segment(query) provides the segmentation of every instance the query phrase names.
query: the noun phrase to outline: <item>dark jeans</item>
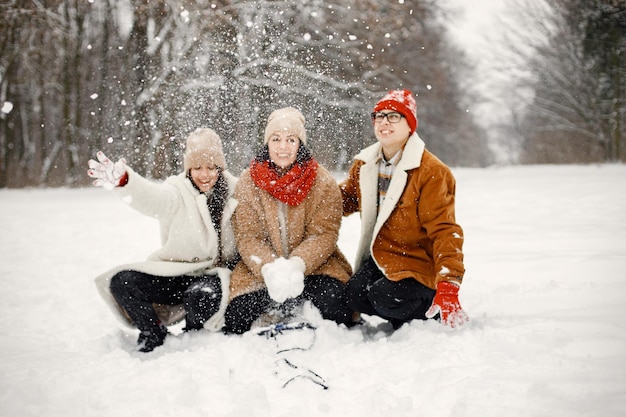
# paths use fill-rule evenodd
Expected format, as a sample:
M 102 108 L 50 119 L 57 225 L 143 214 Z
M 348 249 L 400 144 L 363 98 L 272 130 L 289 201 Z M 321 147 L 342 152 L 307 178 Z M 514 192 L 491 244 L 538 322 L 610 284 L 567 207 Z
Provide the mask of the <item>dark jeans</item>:
M 370 256 L 364 260 L 358 270 L 351 278 L 347 284 L 347 303 L 352 309 L 365 314 L 378 316 L 391 322 L 395 329 L 404 323 L 416 319 L 426 320 L 425 314 L 431 305 L 435 294 L 435 290 L 427 287 L 413 278 L 408 278 L 397 281 L 391 281 L 387 279 Z
M 305 284 L 303 292 L 298 298 L 286 300 L 283 304 L 277 307 L 282 310 L 288 310 L 300 304 L 306 300 L 310 300 L 319 311 L 324 319 L 332 320 L 338 323 L 350 324 L 352 319 L 352 311 L 345 302 L 345 285 L 336 279 L 325 275 L 313 275 L 305 277 Z M 225 316 L 225 332 L 240 334 L 249 330 L 256 319 L 269 310 L 276 307 L 276 303 L 269 297 L 268 291 L 265 289 L 235 297 L 228 305 Z
M 183 304 L 186 312 L 186 330 L 201 329 L 206 321 L 219 310 L 222 294 L 220 278 L 215 275 L 163 277 L 130 270 L 118 272 L 112 279 L 110 285 L 110 290 L 117 303 L 123 308 L 140 331 L 152 331 L 161 325 L 152 304 L 176 305 Z

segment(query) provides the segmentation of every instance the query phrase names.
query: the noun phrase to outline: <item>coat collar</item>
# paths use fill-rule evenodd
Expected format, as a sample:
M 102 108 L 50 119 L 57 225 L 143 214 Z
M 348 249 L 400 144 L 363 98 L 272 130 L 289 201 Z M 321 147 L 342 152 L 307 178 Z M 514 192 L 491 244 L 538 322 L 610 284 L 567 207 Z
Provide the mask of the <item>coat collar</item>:
M 404 148 L 403 155 L 396 168 L 383 204 L 377 213 L 377 207 L 378 191 L 377 187 L 378 175 L 378 169 L 377 162 L 381 146 L 378 142 L 364 149 L 354 159 L 364 161 L 360 171 L 360 186 L 362 199 L 361 206 L 362 233 L 357 254 L 357 268 L 366 253 L 370 253 L 376 237 L 382 227 L 399 201 L 406 185 L 408 177 L 407 171 L 420 167 L 425 148 L 425 144 L 415 132 L 409 138 Z
M 425 144 L 415 131 L 409 138 L 404 148 L 403 155 L 396 169 L 409 170 L 419 167 L 421 163 L 423 153 L 426 145 Z M 364 161 L 367 164 L 376 163 L 381 147 L 380 143 L 376 141 L 376 143 L 364 149 L 355 156 L 355 159 Z

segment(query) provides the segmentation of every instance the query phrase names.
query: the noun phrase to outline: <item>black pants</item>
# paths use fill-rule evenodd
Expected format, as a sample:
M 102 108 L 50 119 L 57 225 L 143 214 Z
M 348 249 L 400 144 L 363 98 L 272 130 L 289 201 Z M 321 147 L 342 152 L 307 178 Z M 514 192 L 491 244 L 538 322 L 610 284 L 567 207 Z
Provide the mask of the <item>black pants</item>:
M 436 291 L 424 285 L 412 278 L 403 279 L 399 281 L 391 281 L 384 276 L 372 258 L 368 257 L 363 262 L 358 270 L 351 278 L 347 284 L 347 303 L 352 309 L 365 314 L 378 316 L 391 322 L 394 328 L 398 328 L 405 322 L 415 319 L 426 320 L 425 314 L 431 305 Z
M 183 304 L 186 312 L 186 330 L 200 329 L 207 320 L 219 310 L 222 294 L 220 278 L 215 275 L 162 277 L 131 270 L 118 272 L 112 279 L 110 285 L 110 291 L 117 302 L 126 312 L 140 331 L 151 331 L 161 325 L 152 304 L 176 305 Z
M 338 323 L 350 324 L 352 319 L 352 310 L 347 306 L 345 298 L 345 285 L 336 279 L 325 275 L 313 275 L 305 277 L 303 293 L 298 298 L 286 300 L 279 308 L 288 309 L 300 304 L 306 300 L 310 300 L 319 311 L 324 319 L 332 320 Z M 266 288 L 261 290 L 236 297 L 230 302 L 226 310 L 225 319 L 225 331 L 229 333 L 241 334 L 251 329 L 252 323 L 263 314 L 277 305 L 270 297 Z

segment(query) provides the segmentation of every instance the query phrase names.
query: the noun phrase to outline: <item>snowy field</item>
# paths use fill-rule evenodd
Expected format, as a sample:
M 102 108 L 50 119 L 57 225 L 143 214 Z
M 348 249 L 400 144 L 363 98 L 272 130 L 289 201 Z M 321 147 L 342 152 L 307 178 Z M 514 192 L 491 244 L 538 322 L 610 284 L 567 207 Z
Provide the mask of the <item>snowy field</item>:
M 405 416 L 529 417 L 624 416 L 626 399 L 626 165 L 601 165 L 593 166 L 541 166 L 454 170 L 457 180 L 457 217 L 465 231 L 466 274 L 460 301 L 473 320 L 461 329 L 449 330 L 434 322 L 413 322 L 392 334 L 384 323 L 369 318 L 366 326 L 348 329 L 320 320 L 311 309 L 304 312 L 317 326 L 317 331 L 285 334 L 275 340 L 256 335 L 230 336 L 205 332 L 170 337 L 162 347 L 147 355 L 134 352 L 136 333 L 121 327 L 97 294 L 92 278 L 115 265 L 142 259 L 158 246 L 157 222 L 137 214 L 104 189 L 0 190 L 0 333 L 0 416 L 129 416 L 265 416 L 340 416 L 344 417 Z M 352 261 L 357 244 L 358 216 L 344 219 L 339 245 Z M 286 353 L 298 369 L 287 367 L 277 350 L 283 342 L 311 349 Z M 326 390 L 309 379 L 297 378 L 283 388 L 283 383 L 312 369 L 330 387 Z

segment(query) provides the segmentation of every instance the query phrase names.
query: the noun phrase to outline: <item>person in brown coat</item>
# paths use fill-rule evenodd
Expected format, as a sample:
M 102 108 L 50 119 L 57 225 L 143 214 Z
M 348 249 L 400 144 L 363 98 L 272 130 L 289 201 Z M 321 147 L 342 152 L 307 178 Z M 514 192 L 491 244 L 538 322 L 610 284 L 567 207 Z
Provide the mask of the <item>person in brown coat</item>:
M 230 283 L 230 301 L 225 314 L 225 332 L 239 334 L 248 331 L 260 316 L 275 313 L 287 320 L 293 308 L 308 299 L 319 310 L 323 318 L 346 324 L 351 323 L 353 311 L 345 303 L 345 285 L 352 272 L 350 265 L 337 246 L 337 241 L 342 218 L 342 200 L 336 181 L 328 171 L 317 162 L 306 145 L 305 117 L 297 109 L 289 107 L 274 111 L 269 117 L 264 136 L 264 145 L 246 170 L 241 174 L 235 193 L 238 205 L 233 217 L 235 236 L 241 259 L 233 271 Z
M 356 272 L 347 285 L 348 304 L 358 312 L 381 317 L 389 321 L 396 329 L 406 322 L 415 319 L 436 318 L 448 325 L 457 326 L 469 319 L 459 304 L 458 292 L 465 272 L 462 253 L 463 230 L 455 221 L 455 179 L 449 168 L 428 150 L 416 132 L 417 122 L 415 99 L 409 90 L 393 90 L 376 103 L 371 115 L 377 142 L 357 154 L 347 177 L 340 185 L 343 201 L 344 215 L 361 212 L 361 235 L 355 263 Z

